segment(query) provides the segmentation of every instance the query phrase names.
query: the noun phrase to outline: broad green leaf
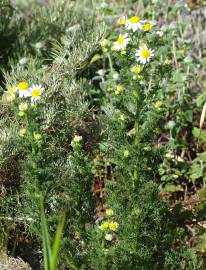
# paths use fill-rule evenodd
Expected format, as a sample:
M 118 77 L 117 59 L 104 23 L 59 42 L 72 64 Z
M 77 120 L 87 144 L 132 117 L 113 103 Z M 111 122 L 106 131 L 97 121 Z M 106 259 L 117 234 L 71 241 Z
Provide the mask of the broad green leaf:
M 206 92 L 205 92 L 201 94 L 197 97 L 196 102 L 196 103 L 198 107 L 202 106 L 202 105 L 206 100 Z
M 200 129 L 196 127 L 194 127 L 192 131 L 193 136 L 199 140 L 203 143 L 206 143 L 206 132 L 205 131 Z
M 193 111 L 191 110 L 187 110 L 184 115 L 185 115 L 185 119 L 189 122 L 191 123 L 193 120 Z

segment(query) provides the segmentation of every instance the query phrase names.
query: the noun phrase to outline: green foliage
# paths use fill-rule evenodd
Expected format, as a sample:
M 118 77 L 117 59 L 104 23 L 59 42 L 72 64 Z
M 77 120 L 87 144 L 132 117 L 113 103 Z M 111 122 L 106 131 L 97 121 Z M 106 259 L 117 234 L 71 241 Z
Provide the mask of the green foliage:
M 1 70 L 0 156 L 0 180 L 2 184 L 1 215 L 0 225 L 5 228 L 10 226 L 20 234 L 24 231 L 24 237 L 35 243 L 39 250 L 43 238 L 43 252 L 45 269 L 71 269 L 78 270 L 137 269 L 141 270 L 154 269 L 201 269 L 197 252 L 205 252 L 200 244 L 196 249 L 189 246 L 186 223 L 202 220 L 205 215 L 204 191 L 197 193 L 203 201 L 194 209 L 188 210 L 172 199 L 168 203 L 165 199 L 165 193 L 174 198 L 179 194 L 186 194 L 187 183 L 201 185 L 205 177 L 205 131 L 196 127 L 199 123 L 199 111 L 205 100 L 204 93 L 197 94 L 191 87 L 191 83 L 199 79 L 194 61 L 188 55 L 192 45 L 183 38 L 187 27 L 180 15 L 186 9 L 181 5 L 168 6 L 168 2 L 140 1 L 139 6 L 135 6 L 133 1 L 52 1 L 42 4 L 20 1 L 15 2 L 1 1 L 0 10 L 5 16 L 0 18 L 0 55 L 4 55 Z M 122 12 L 129 17 L 135 15 L 136 9 L 141 10 L 151 25 L 151 29 L 129 30 L 119 24 L 117 19 Z M 140 55 L 144 48 L 151 56 L 146 63 L 140 61 L 136 54 L 138 49 Z M 118 36 L 127 32 L 128 44 L 118 49 Z M 19 82 L 28 84 L 28 97 L 21 98 Z M 39 211 L 39 204 L 42 194 L 44 199 L 44 210 Z M 65 212 L 65 217 L 55 229 L 61 212 Z M 33 90 L 41 90 L 39 98 L 31 94 Z M 179 24 L 166 26 L 175 18 Z M 51 246 L 50 235 L 55 235 L 53 247 Z M 155 18 L 164 21 L 153 22 Z M 198 145 L 201 153 L 197 154 Z
M 48 270 L 53 270 L 57 269 L 57 263 L 58 255 L 60 247 L 61 236 L 63 229 L 65 220 L 65 216 L 63 215 L 59 220 L 59 222 L 56 230 L 55 237 L 53 243 L 53 248 L 51 245 L 50 240 L 50 236 L 48 231 L 48 227 L 46 221 L 46 219 L 43 206 L 43 200 L 42 198 L 41 207 L 41 225 L 42 229 L 43 247 L 44 259 L 45 269 Z
M 168 270 L 179 270 L 177 269 L 193 270 L 200 269 L 200 263 L 194 251 L 195 250 L 190 250 L 182 248 L 174 251 L 166 257 L 165 268 L 163 269 Z

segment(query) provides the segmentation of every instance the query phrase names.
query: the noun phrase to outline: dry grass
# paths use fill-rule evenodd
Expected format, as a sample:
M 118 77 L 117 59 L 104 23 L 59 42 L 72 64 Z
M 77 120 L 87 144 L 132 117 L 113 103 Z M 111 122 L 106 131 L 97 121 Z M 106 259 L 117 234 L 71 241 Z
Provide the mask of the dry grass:
M 8 257 L 3 259 L 4 261 L 5 262 L 1 262 L 1 258 L 3 257 L 0 257 L 0 269 L 3 270 L 32 270 L 32 268 L 26 263 L 21 259 L 19 258 Z

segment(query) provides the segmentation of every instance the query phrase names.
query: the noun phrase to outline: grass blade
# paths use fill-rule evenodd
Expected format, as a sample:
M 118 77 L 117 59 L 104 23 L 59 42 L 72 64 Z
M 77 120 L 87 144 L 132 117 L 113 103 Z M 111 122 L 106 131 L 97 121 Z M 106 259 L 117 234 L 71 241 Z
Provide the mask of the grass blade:
M 65 220 L 65 214 L 63 214 L 60 218 L 55 235 L 55 237 L 52 250 L 51 266 L 51 270 L 56 270 L 57 261 L 58 257 L 59 250 L 60 248 L 61 236 L 63 231 Z
M 44 211 L 43 203 L 43 199 L 41 199 L 41 225 L 42 233 L 43 247 L 44 261 L 44 265 L 46 270 L 50 270 L 51 268 L 51 247 L 49 234 Z

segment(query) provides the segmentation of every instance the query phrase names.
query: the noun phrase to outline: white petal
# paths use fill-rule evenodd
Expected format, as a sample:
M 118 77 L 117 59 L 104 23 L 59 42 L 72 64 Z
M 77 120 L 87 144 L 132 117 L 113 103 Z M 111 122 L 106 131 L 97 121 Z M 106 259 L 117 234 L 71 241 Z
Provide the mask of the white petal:
M 20 90 L 19 92 L 19 96 L 20 98 L 24 98 L 25 96 L 25 98 L 31 96 L 30 92 L 27 90 Z

